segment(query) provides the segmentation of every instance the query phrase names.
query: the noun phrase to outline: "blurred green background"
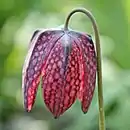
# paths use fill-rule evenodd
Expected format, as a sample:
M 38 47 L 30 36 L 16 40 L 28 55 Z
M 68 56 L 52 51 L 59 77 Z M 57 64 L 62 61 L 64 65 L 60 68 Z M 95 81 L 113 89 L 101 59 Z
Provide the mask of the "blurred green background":
M 84 115 L 81 111 L 79 100 L 63 115 L 59 119 L 55 120 L 52 116 L 50 112 L 45 107 L 43 102 L 41 92 L 39 87 L 37 99 L 33 111 L 30 113 L 25 113 L 23 109 L 23 104 L 21 85 L 21 76 L 22 68 L 25 57 L 30 39 L 34 31 L 39 28 L 49 28 L 56 27 L 64 23 L 64 21 L 67 15 L 73 8 L 78 7 L 84 7 L 90 10 L 96 18 L 100 32 L 101 44 L 102 52 L 103 76 L 104 98 L 105 105 L 106 125 L 107 130 L 130 130 L 130 35 L 130 1 L 128 0 L 57 0 L 47 0 L 49 1 L 41 0 L 0 0 L 0 130 L 98 130 L 98 110 L 97 93 L 97 89 L 96 89 L 94 97 L 88 113 Z M 70 23 L 70 27 L 73 29 L 90 33 L 93 37 L 93 32 L 91 24 L 89 20 L 82 14 L 74 15 Z

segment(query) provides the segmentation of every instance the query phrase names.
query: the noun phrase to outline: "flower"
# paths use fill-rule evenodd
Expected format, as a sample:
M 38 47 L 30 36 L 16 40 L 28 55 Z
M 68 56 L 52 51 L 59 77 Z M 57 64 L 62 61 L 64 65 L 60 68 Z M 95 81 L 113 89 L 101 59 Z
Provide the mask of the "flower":
M 36 30 L 30 42 L 29 50 L 24 64 L 23 70 L 22 85 L 24 97 L 24 105 L 25 109 L 29 112 L 32 108 L 35 101 L 37 90 L 41 79 L 42 85 L 41 83 L 42 88 L 43 98 L 45 103 L 47 107 L 54 116 L 56 118 L 63 114 L 69 108 L 70 108 L 77 98 L 81 101 L 81 107 L 83 112 L 86 113 L 91 103 L 94 92 L 96 79 L 96 72 L 97 68 L 96 63 L 96 54 L 94 46 L 92 39 L 90 35 L 84 33 L 71 30 L 57 29 L 50 29 L 42 31 L 43 30 Z

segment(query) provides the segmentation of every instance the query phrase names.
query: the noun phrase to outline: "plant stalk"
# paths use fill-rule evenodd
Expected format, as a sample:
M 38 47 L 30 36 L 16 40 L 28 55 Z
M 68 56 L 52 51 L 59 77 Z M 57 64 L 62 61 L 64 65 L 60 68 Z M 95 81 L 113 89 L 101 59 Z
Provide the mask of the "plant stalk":
M 65 22 L 64 30 L 68 31 L 66 30 L 68 30 L 68 26 L 70 18 L 73 14 L 79 12 L 83 13 L 89 18 L 92 23 L 95 36 L 96 51 L 97 57 L 97 73 L 98 89 L 98 95 L 99 111 L 99 130 L 103 130 L 107 129 L 105 127 L 105 118 L 104 109 L 103 94 L 102 79 L 102 71 L 101 56 L 100 41 L 98 28 L 96 22 L 96 21 L 93 15 L 87 10 L 83 8 L 77 8 L 79 9 L 75 9 L 71 11 L 67 18 Z

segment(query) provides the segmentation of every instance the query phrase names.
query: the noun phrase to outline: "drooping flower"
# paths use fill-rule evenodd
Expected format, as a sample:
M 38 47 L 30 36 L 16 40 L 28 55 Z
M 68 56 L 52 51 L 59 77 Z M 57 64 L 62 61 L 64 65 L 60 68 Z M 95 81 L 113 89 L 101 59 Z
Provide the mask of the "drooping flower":
M 59 30 L 46 30 L 45 31 L 39 30 L 35 32 L 30 42 L 29 50 L 27 55 L 23 69 L 23 82 L 22 82 L 24 97 L 24 103 L 25 109 L 29 112 L 32 108 L 35 101 L 37 90 L 41 79 L 42 84 L 42 88 L 43 98 L 46 105 L 52 113 L 53 113 L 54 117 L 58 117 L 66 111 L 74 103 L 77 97 L 81 102 L 81 107 L 83 112 L 86 113 L 90 105 L 93 95 L 95 87 L 96 77 L 96 55 L 94 45 L 91 36 L 81 32 L 72 31 L 64 30 Z

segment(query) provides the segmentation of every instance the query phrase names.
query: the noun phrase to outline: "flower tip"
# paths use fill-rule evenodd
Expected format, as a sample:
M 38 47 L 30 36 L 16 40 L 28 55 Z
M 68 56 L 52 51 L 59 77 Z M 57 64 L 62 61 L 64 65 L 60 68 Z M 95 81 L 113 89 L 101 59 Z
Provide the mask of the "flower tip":
M 88 109 L 84 108 L 82 108 L 82 111 L 85 115 L 88 111 Z
M 58 116 L 54 116 L 54 119 L 58 119 Z
M 26 112 L 31 112 L 32 108 L 32 106 L 30 104 L 26 110 Z
M 83 111 L 84 114 L 88 113 L 86 112 L 88 111 Z
M 54 119 L 58 119 L 59 117 L 59 115 L 53 115 Z
M 31 110 L 25 109 L 25 113 L 26 111 L 27 113 L 31 112 Z
M 26 110 L 27 113 L 28 111 L 28 113 L 32 111 L 30 110 Z

